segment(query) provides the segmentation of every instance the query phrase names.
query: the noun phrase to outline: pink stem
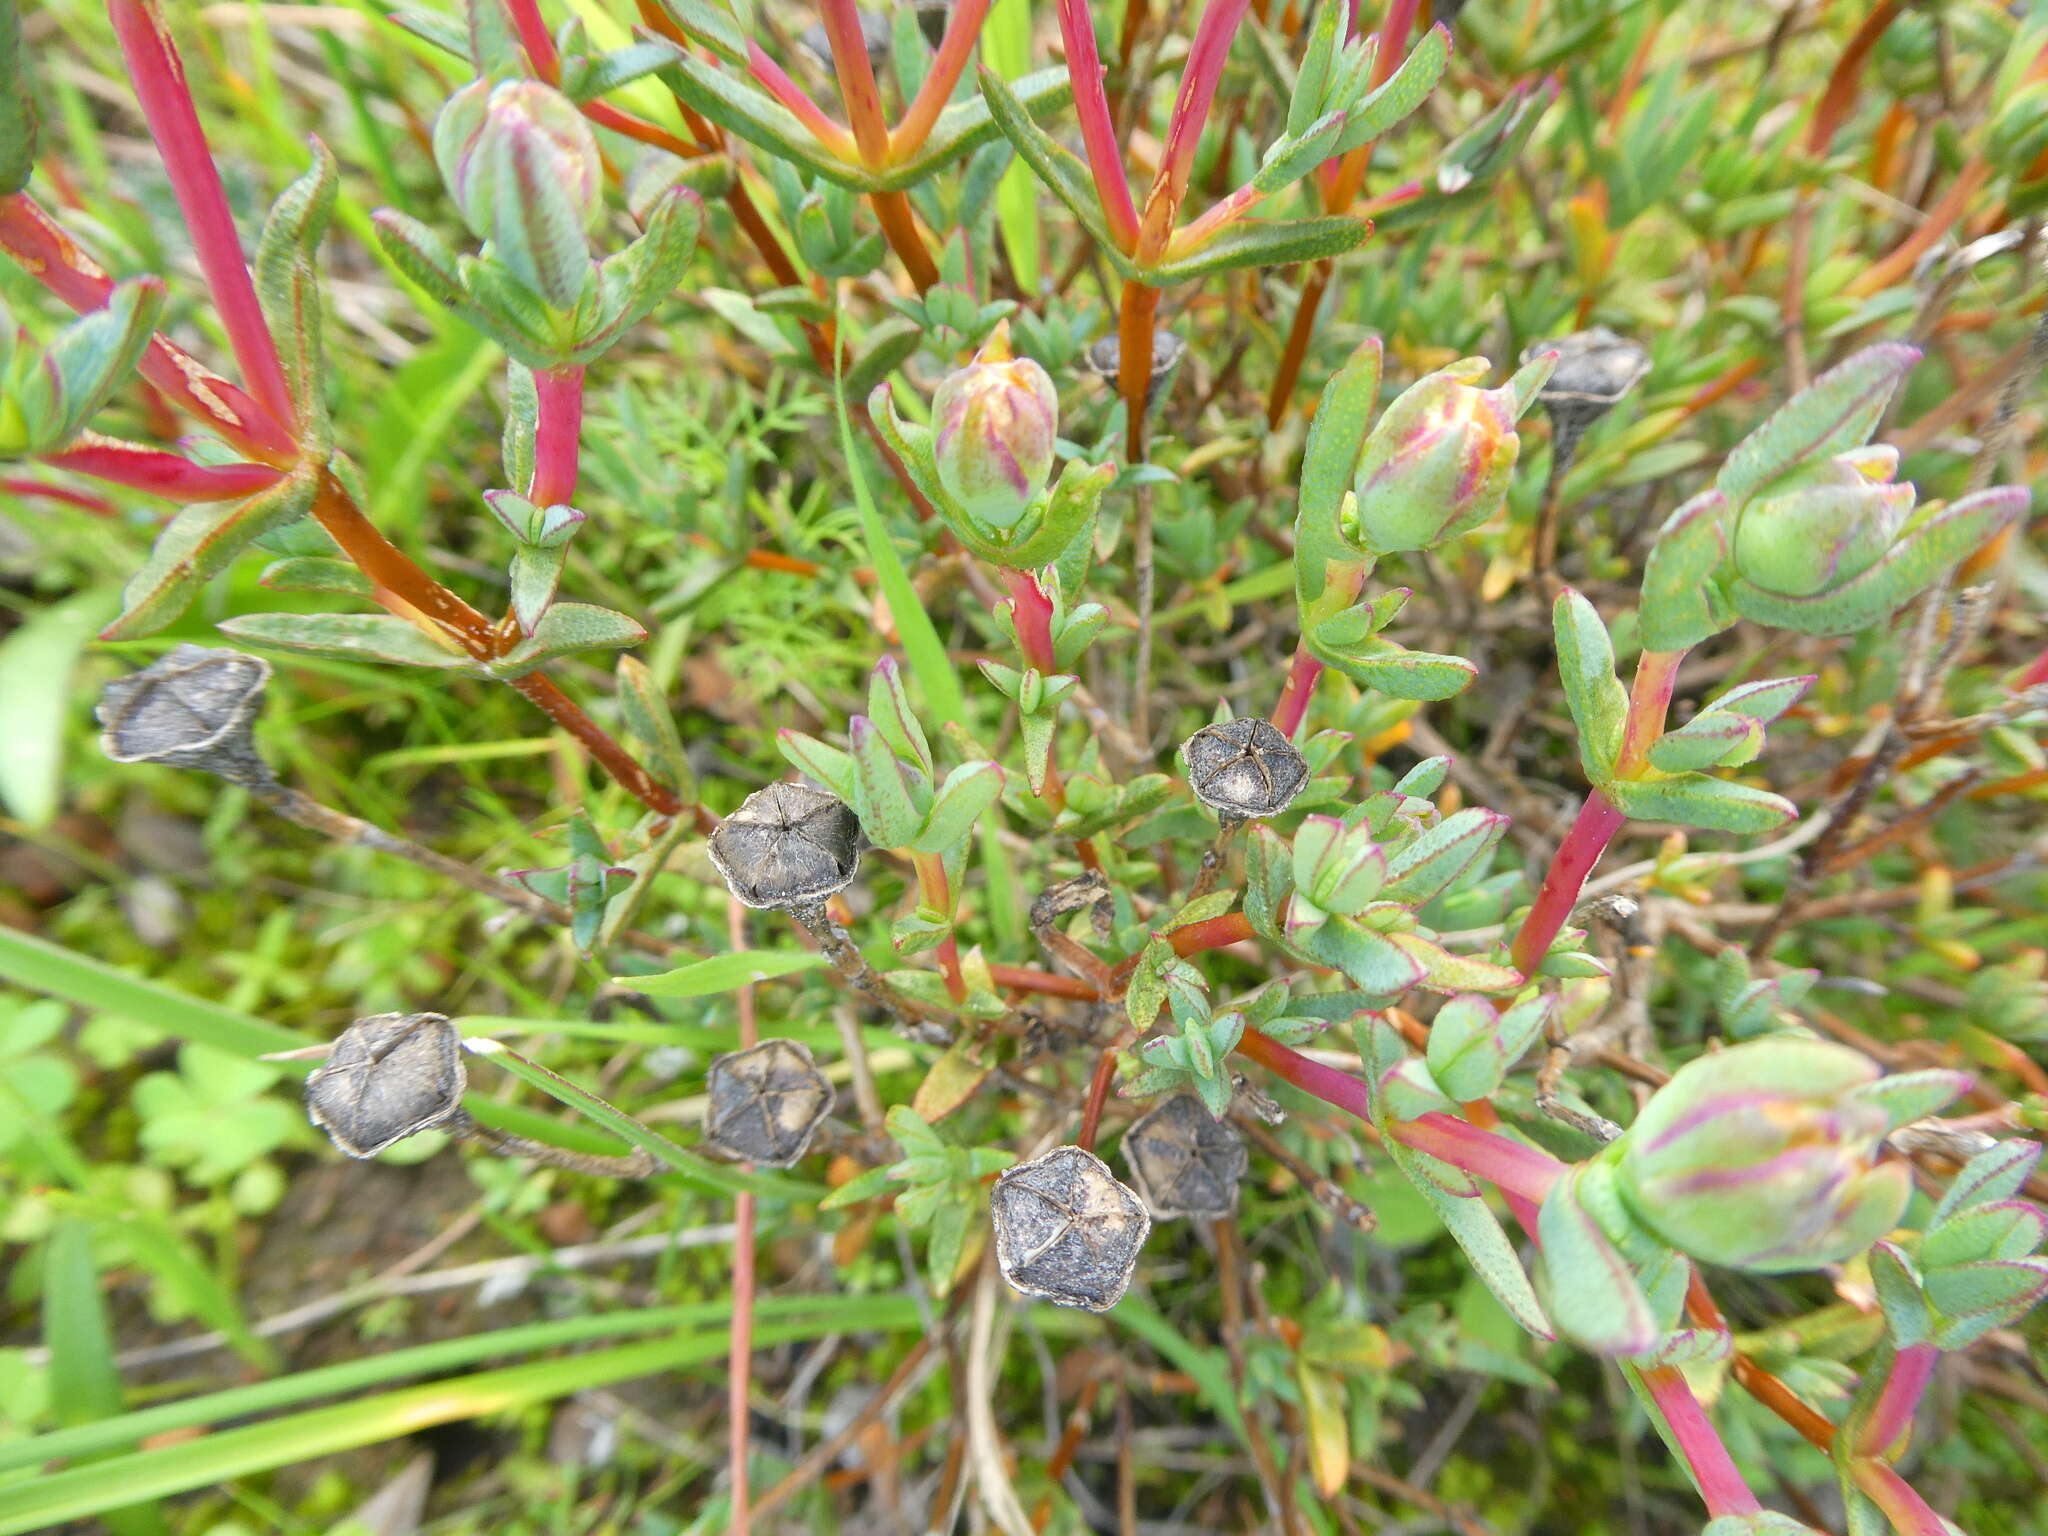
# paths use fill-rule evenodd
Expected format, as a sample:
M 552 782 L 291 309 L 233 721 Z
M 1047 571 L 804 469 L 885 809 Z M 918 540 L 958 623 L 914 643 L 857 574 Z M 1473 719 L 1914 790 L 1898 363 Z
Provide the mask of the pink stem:
M 560 73 L 559 60 L 554 42 L 535 0 L 503 0 L 523 47 L 540 79 L 551 83 L 557 81 Z
M 886 164 L 889 148 L 889 133 L 855 0 L 818 0 L 822 23 L 826 32 L 843 103 L 863 163 L 871 167 Z
M 1446 1114 L 1431 1112 L 1412 1120 L 1391 1122 L 1392 1133 L 1402 1143 L 1497 1185 L 1507 1195 L 1539 1206 L 1567 1166 L 1537 1149 Z
M 952 7 L 945 31 L 921 87 L 890 137 L 890 159 L 899 161 L 916 152 L 924 144 L 971 58 L 992 0 L 961 0 Z
M 578 365 L 536 371 L 537 419 L 534 469 L 527 497 L 537 508 L 573 502 L 577 486 L 584 389 L 584 368 Z
M 1900 1536 L 1950 1536 L 1950 1527 L 1894 1469 L 1883 1463 L 1861 1457 L 1853 1463 L 1855 1480 L 1864 1493 L 1877 1503 Z
M 1165 146 L 1148 202 L 1147 235 L 1163 247 L 1186 189 L 1200 135 L 1209 115 L 1227 56 L 1248 6 L 1248 0 L 1208 0 L 1191 45 L 1167 131 Z M 1151 206 L 1163 197 L 1163 214 Z M 1163 216 L 1163 226 L 1152 227 Z
M 1727 1448 L 1683 1376 L 1674 1366 L 1644 1368 L 1640 1373 L 1645 1388 L 1662 1415 L 1700 1491 L 1712 1518 L 1759 1513 L 1761 1506 L 1735 1466 Z
M 114 504 L 99 496 L 64 486 L 48 484 L 24 477 L 0 476 L 0 493 L 26 498 L 40 498 L 71 506 L 99 516 L 114 516 L 119 511 Z
M 1536 898 L 1510 948 L 1512 963 L 1525 977 L 1532 974 L 1569 918 L 1587 878 L 1598 864 L 1613 836 L 1627 820 L 1597 789 L 1591 791 L 1552 860 Z
M 858 163 L 859 153 L 854 140 L 847 130 L 835 121 L 755 43 L 750 41 L 748 48 L 749 69 L 759 83 L 781 104 L 798 118 L 828 152 L 851 163 Z
M 1092 16 L 1084 0 L 1060 0 L 1059 16 L 1075 108 L 1094 183 L 1113 238 L 1125 253 L 1135 252 L 1139 236 L 1139 221 L 1103 83 L 1104 70 L 1097 51 Z
M 1174 231 L 1167 245 L 1167 255 L 1176 258 L 1193 254 L 1257 207 L 1267 195 L 1248 181 L 1213 204 L 1197 217 Z
M 1391 1121 L 1390 1132 L 1403 1144 L 1498 1185 L 1504 1191 L 1538 1204 L 1565 1170 L 1565 1165 L 1539 1150 L 1441 1113 L 1429 1113 L 1410 1121 Z M 1313 1060 L 1248 1026 L 1236 1049 L 1295 1087 L 1370 1123 L 1368 1085 L 1355 1076 Z
M 1001 574 L 1011 598 L 1011 614 L 1026 664 L 1048 677 L 1058 671 L 1051 629 L 1053 610 L 1051 601 L 1032 572 L 1005 566 Z
M 1685 651 L 1644 651 L 1639 658 L 1632 686 L 1622 741 L 1617 754 L 1615 772 L 1618 777 L 1635 777 L 1646 767 L 1648 750 L 1661 734 Z
M 2020 675 L 2015 684 L 2016 690 L 2023 690 L 2048 683 L 2048 646 L 2043 649 Z
M 194 243 L 196 253 L 246 386 L 256 401 L 280 423 L 295 423 L 296 417 L 277 350 L 258 301 L 216 165 L 199 122 L 181 61 L 153 0 L 110 0 L 109 12 L 139 102 Z
M 215 466 L 201 465 L 181 455 L 88 432 L 80 435 L 67 449 L 40 456 L 40 462 L 180 502 L 208 502 L 243 498 L 277 483 L 281 471 L 265 464 L 244 463 Z
M 290 431 L 240 388 L 210 372 L 175 344 L 153 335 L 138 370 L 176 404 L 204 422 L 238 450 L 280 466 L 291 464 L 299 454 Z M 63 303 L 82 313 L 103 307 L 114 285 L 112 278 L 25 194 L 0 198 L 0 247 Z
M 1372 72 L 1372 86 L 1377 87 L 1389 79 L 1405 56 L 1407 40 L 1413 34 L 1421 0 L 1392 0 L 1380 32 Z
M 1282 735 L 1291 738 L 1298 732 L 1311 702 L 1324 664 L 1312 655 L 1304 643 L 1298 646 L 1279 702 L 1272 717 L 1272 722 Z
M 1888 1456 L 1908 1431 L 1921 1398 L 1937 1366 L 1941 1352 L 1938 1346 L 1927 1341 L 1902 1348 L 1892 1360 L 1891 1368 L 1859 1438 L 1858 1451 L 1872 1456 Z

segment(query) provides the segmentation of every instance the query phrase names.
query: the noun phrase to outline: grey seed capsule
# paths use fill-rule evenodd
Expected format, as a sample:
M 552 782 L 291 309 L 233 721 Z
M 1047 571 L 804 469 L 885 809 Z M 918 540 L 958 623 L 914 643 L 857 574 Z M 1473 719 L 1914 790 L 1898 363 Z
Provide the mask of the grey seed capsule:
M 457 1032 L 446 1016 L 432 1013 L 388 1013 L 358 1019 L 338 1037 L 326 1061 L 304 1081 L 304 1102 L 309 1117 L 347 1156 L 367 1159 L 411 1135 L 451 1124 L 464 1116 L 460 1104 L 466 1081 Z
M 769 1039 L 751 1048 L 721 1056 L 712 1063 L 706 1080 L 710 1104 L 706 1127 L 706 1142 L 735 1158 L 766 1167 L 787 1167 L 801 1159 L 835 1099 L 834 1089 L 815 1065 L 808 1047 L 786 1039 Z
M 1192 790 L 1200 801 L 1227 819 L 1255 819 L 1277 815 L 1297 796 L 1308 780 L 1308 767 L 1302 755 L 1280 731 L 1262 718 L 1237 718 L 1202 728 L 1182 744 Z
M 1119 377 L 1121 365 L 1121 341 L 1118 334 L 1113 331 L 1091 344 L 1086 353 L 1087 371 L 1113 383 Z M 1159 327 L 1153 335 L 1151 379 L 1155 383 L 1173 370 L 1180 362 L 1186 350 L 1186 343 L 1178 334 Z
M 1126 1291 L 1152 1223 L 1140 1198 L 1115 1178 L 1103 1160 L 1077 1146 L 1065 1146 L 1002 1172 L 991 1193 L 991 1214 L 999 1266 L 1007 1282 L 1021 1294 L 1096 1312 L 1111 1309 Z
M 1522 354 L 1525 362 L 1546 351 L 1558 351 L 1558 365 L 1537 396 L 1555 418 L 1584 425 L 1598 419 L 1627 395 L 1650 369 L 1650 356 L 1645 347 L 1604 327 L 1595 328 L 1536 343 Z
M 754 793 L 716 828 L 709 840 L 709 857 L 734 894 L 744 903 L 755 908 L 790 908 L 820 901 L 849 885 L 858 867 L 860 827 L 854 812 L 835 796 L 801 783 L 776 783 Z
M 1248 1167 L 1248 1153 L 1242 1138 L 1230 1124 L 1213 1118 L 1195 1095 L 1179 1094 L 1167 1100 L 1130 1127 L 1122 1141 L 1122 1151 L 1134 1185 L 1155 1218 L 1222 1217 L 1236 1209 L 1240 1182 Z
M 256 753 L 251 733 L 272 670 L 265 660 L 233 650 L 182 644 L 149 667 L 108 684 L 97 706 L 106 756 L 119 763 L 155 762 L 213 773 L 237 783 L 267 782 L 271 774 Z

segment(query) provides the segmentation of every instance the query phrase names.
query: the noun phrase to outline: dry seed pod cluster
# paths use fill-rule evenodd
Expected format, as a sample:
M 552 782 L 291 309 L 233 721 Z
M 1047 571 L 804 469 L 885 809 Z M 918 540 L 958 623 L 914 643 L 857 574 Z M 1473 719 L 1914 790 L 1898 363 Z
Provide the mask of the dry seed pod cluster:
M 715 829 L 709 841 L 709 857 L 734 894 L 748 906 L 766 909 L 791 909 L 816 904 L 848 886 L 859 865 L 860 824 L 852 810 L 833 795 L 800 783 L 775 783 L 751 795 Z
M 1129 1127 L 1121 1147 L 1135 1187 L 1154 1218 L 1164 1220 L 1188 1217 L 1211 1218 L 1226 1216 L 1236 1209 L 1240 1181 L 1248 1169 L 1249 1155 L 1242 1138 L 1228 1122 L 1214 1119 L 1194 1094 L 1176 1094 Z
M 325 1062 L 307 1076 L 303 1100 L 309 1117 L 348 1157 L 371 1158 L 398 1142 L 423 1131 L 454 1126 L 467 1119 L 460 1103 L 467 1083 L 458 1034 L 447 1017 L 436 1013 L 388 1013 L 358 1019 L 337 1038 Z
M 1012 1166 L 999 1175 L 990 1199 L 998 1263 L 1005 1278 L 1016 1291 L 1065 1306 L 1101 1312 L 1114 1306 L 1127 1289 L 1152 1222 L 1141 1199 L 1116 1179 L 1102 1159 L 1077 1146 L 1062 1146 L 1033 1161 Z
M 234 783 L 267 783 L 272 775 L 255 750 L 252 731 L 272 671 L 268 661 L 233 650 L 182 644 L 147 668 L 107 684 L 96 707 L 105 754 L 117 763 L 152 762 L 213 773 Z
M 1282 812 L 1308 782 L 1308 763 L 1283 733 L 1264 719 L 1252 717 L 1228 720 L 1202 728 L 1182 745 L 1191 787 L 1197 798 L 1228 822 L 1272 817 Z
M 808 1047 L 788 1039 L 770 1039 L 750 1048 L 718 1057 L 710 1066 L 706 1083 L 710 1101 L 705 1141 L 734 1158 L 766 1167 L 787 1167 L 801 1159 L 835 1100 L 834 1090 L 815 1065 Z

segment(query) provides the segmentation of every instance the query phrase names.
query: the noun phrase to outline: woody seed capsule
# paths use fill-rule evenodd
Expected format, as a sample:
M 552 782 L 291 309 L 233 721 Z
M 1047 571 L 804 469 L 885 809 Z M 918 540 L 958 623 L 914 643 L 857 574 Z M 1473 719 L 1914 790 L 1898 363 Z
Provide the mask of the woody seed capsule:
M 750 1048 L 718 1057 L 711 1065 L 706 1082 L 710 1101 L 705 1140 L 715 1147 L 741 1160 L 768 1167 L 787 1167 L 801 1159 L 835 1099 L 834 1090 L 814 1064 L 809 1048 L 787 1039 L 770 1039 Z
M 1557 366 L 1537 395 L 1561 432 L 1571 427 L 1581 431 L 1621 401 L 1649 371 L 1650 360 L 1647 348 L 1606 328 L 1601 326 L 1533 344 L 1521 354 L 1525 364 L 1546 352 L 1558 353 Z
M 817 903 L 849 885 L 858 867 L 860 826 L 855 813 L 835 796 L 801 783 L 776 783 L 752 794 L 711 835 L 708 849 L 711 860 L 732 891 L 747 906 L 774 909 L 798 908 Z
M 348 1157 L 368 1158 L 413 1135 L 467 1119 L 459 1104 L 467 1082 L 456 1031 L 445 1015 L 388 1013 L 358 1019 L 336 1040 L 326 1061 L 305 1079 L 304 1102 L 309 1117 Z
M 1202 728 L 1183 744 L 1191 788 L 1198 799 L 1228 821 L 1261 818 L 1279 814 L 1296 797 L 1308 780 L 1308 767 L 1302 755 L 1278 729 L 1262 718 L 1237 718 Z
M 1248 1168 L 1248 1152 L 1239 1134 L 1226 1122 L 1214 1119 L 1195 1096 L 1182 1094 L 1170 1098 L 1129 1128 L 1121 1146 L 1136 1189 L 1155 1219 L 1226 1216 L 1237 1206 L 1239 1182 Z
M 103 727 L 101 742 L 107 757 L 118 763 L 155 762 L 212 773 L 232 782 L 248 785 L 270 782 L 270 771 L 257 755 L 251 733 L 272 669 L 263 659 L 232 650 L 182 644 L 146 669 L 107 684 L 95 711 Z
M 1151 1224 L 1142 1200 L 1114 1177 L 1099 1157 L 1077 1146 L 1065 1146 L 1002 1172 L 991 1194 L 991 1214 L 999 1266 L 1007 1282 L 1022 1294 L 1096 1312 L 1110 1310 L 1125 1293 Z

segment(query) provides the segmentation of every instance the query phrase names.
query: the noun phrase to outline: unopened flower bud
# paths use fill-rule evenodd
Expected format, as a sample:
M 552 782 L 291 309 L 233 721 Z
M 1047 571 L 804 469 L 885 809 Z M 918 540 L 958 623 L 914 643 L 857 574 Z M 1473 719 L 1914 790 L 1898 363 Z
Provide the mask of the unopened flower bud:
M 1915 489 L 1911 483 L 1895 484 L 1898 450 L 1880 445 L 1845 452 L 1747 502 L 1738 512 L 1732 545 L 1736 574 L 1765 592 L 1788 597 L 1806 597 L 1827 591 L 1871 568 L 1891 547 L 1914 505 Z
M 1520 446 L 1515 426 L 1519 405 L 1511 388 L 1479 389 L 1472 383 L 1488 371 L 1486 360 L 1472 357 L 1443 368 L 1411 385 L 1385 411 L 1364 443 L 1356 478 L 1356 540 L 1374 555 L 1425 549 L 1483 524 L 1503 506 Z
M 707 1073 L 708 1110 L 706 1142 L 735 1158 L 766 1167 L 788 1167 L 802 1158 L 835 1099 L 834 1090 L 815 1065 L 808 1047 L 787 1039 L 768 1039 L 751 1048 L 717 1057 Z
M 457 1032 L 446 1016 L 432 1013 L 405 1014 L 391 1013 L 359 1018 L 338 1037 L 327 1059 L 304 1083 L 304 1102 L 309 1117 L 348 1157 L 369 1158 L 411 1135 L 452 1124 L 464 1116 L 460 1102 L 467 1082 Z
M 1895 1119 L 1876 1064 L 1847 1046 L 1802 1037 L 1776 1036 L 1738 1045 L 1689 1063 L 1655 1094 L 1626 1134 L 1610 1148 L 1621 1196 L 1636 1220 L 1674 1248 L 1707 1262 L 1760 1272 L 1791 1271 L 1840 1262 L 1862 1252 L 1899 1222 L 1911 1190 L 1910 1168 L 1903 1161 L 1876 1162 L 1881 1143 Z
M 971 363 L 942 380 L 933 398 L 933 449 L 939 481 L 960 512 L 994 530 L 1005 531 L 1016 527 L 1042 494 L 1054 462 L 1058 415 L 1057 398 L 1050 378 L 1036 361 L 1012 356 L 1006 322 L 1001 322 Z
M 712 832 L 708 849 L 711 860 L 734 894 L 745 904 L 759 908 L 796 908 L 817 903 L 849 885 L 858 867 L 860 827 L 856 814 L 835 796 L 803 784 L 777 782 L 753 794 Z
M 272 670 L 267 660 L 232 650 L 186 644 L 180 645 L 146 669 L 107 684 L 95 711 L 103 727 L 101 742 L 107 757 L 118 763 L 155 762 L 212 773 L 237 784 L 254 785 L 271 783 L 272 775 L 256 752 L 251 732 Z
M 1263 718 L 1245 717 L 1212 724 L 1195 733 L 1183 745 L 1190 785 L 1197 798 L 1224 818 L 1238 821 L 1278 815 L 1296 797 L 1309 778 L 1306 761 L 1285 735 Z
M 568 308 L 581 296 L 593 269 L 586 233 L 602 203 L 602 168 L 594 133 L 574 104 L 556 88 L 523 78 L 494 84 L 480 79 L 459 90 L 444 107 L 435 125 L 434 150 L 438 165 L 467 226 L 519 280 L 557 308 Z
M 1061 1146 L 1031 1162 L 1015 1165 L 1000 1174 L 991 1193 L 991 1214 L 999 1266 L 1006 1281 L 1022 1294 L 1096 1312 L 1108 1311 L 1125 1293 L 1151 1224 L 1142 1200 L 1114 1177 L 1099 1157 L 1077 1146 Z
M 1186 1217 L 1222 1217 L 1236 1209 L 1239 1183 L 1248 1168 L 1248 1154 L 1242 1138 L 1228 1122 L 1214 1118 L 1197 1097 L 1185 1093 L 1172 1096 L 1129 1128 L 1121 1147 L 1135 1186 L 1154 1218 L 1164 1220 Z

